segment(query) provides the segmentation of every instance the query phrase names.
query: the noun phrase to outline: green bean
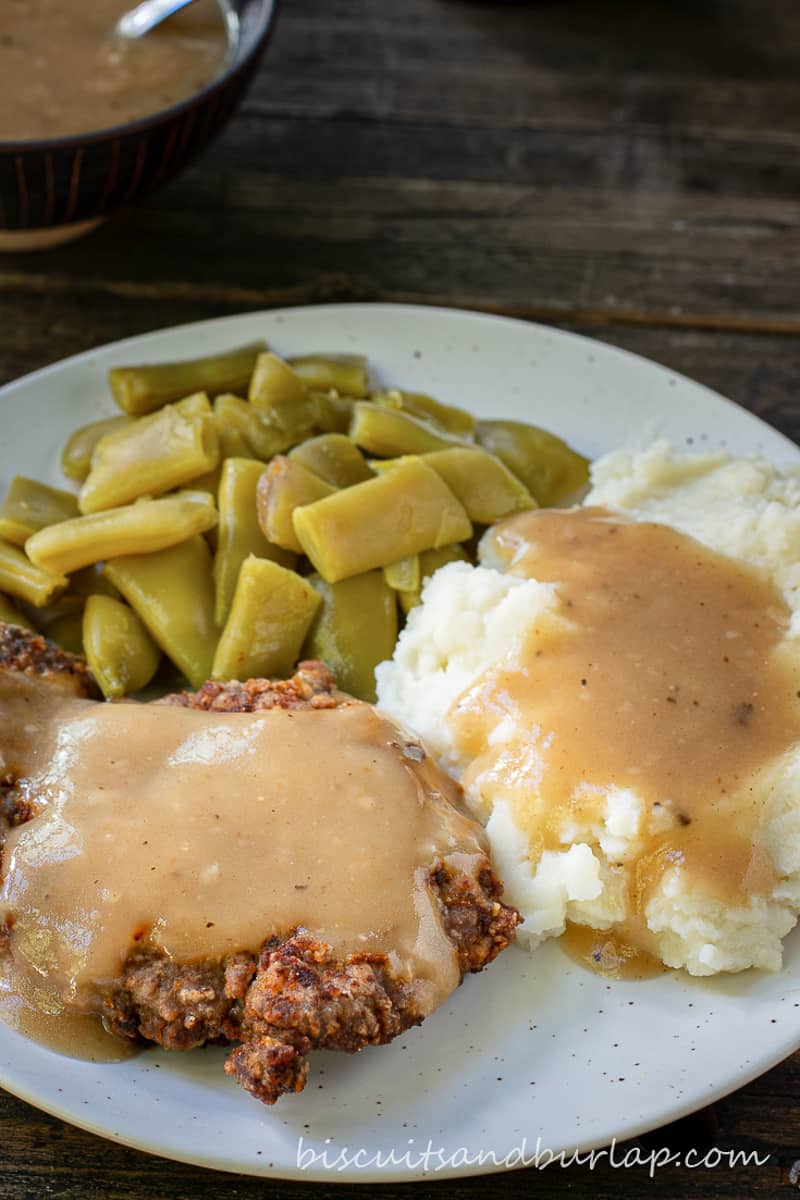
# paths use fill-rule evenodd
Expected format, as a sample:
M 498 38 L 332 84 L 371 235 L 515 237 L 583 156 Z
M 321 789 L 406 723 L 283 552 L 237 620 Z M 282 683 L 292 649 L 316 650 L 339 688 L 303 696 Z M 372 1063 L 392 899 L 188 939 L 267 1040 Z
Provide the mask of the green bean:
M 0 593 L 0 624 L 8 624 L 17 625 L 32 631 L 34 627 L 26 617 L 8 597 Z
M 257 485 L 264 470 L 263 463 L 249 459 L 229 458 L 223 464 L 219 492 L 219 510 L 218 541 L 214 564 L 214 574 L 216 594 L 215 617 L 217 625 L 221 627 L 225 624 L 229 613 L 241 565 L 249 555 L 271 559 L 288 568 L 294 567 L 294 554 L 268 541 L 262 532 L 258 522 L 256 498 Z
M 268 424 L 263 413 L 254 408 L 246 401 L 235 395 L 225 394 L 215 398 L 214 407 L 218 428 L 224 438 L 226 432 L 237 433 L 243 438 L 253 454 L 259 459 L 265 461 L 286 450 L 293 444 L 293 438 Z M 237 457 L 247 457 L 241 454 Z
M 96 421 L 81 427 L 72 433 L 64 447 L 61 457 L 61 467 L 65 476 L 82 483 L 89 474 L 92 455 L 97 442 L 109 433 L 116 432 L 132 423 L 131 418 L 121 415 Z
M 175 546 L 150 554 L 130 555 L 110 560 L 104 565 L 104 574 L 118 589 L 140 618 L 155 642 L 197 689 L 209 678 L 217 640 L 217 632 L 214 620 L 214 593 L 211 555 L 204 537 L 198 534 Z
M 462 504 L 471 520 L 481 524 L 490 524 L 510 513 L 536 507 L 535 502 L 526 488 L 509 470 L 502 461 L 481 448 L 473 446 L 453 446 L 446 449 L 415 456 L 435 470 Z M 377 474 L 382 474 L 409 460 L 410 455 L 397 458 L 370 460 L 370 466 Z
M 77 654 L 84 654 L 84 647 L 82 634 L 83 622 L 83 605 L 75 607 L 67 607 L 60 611 L 56 611 L 47 621 L 40 624 L 40 630 L 48 640 L 54 642 L 65 650 Z
M 241 566 L 231 609 L 214 658 L 212 673 L 214 679 L 240 679 L 290 675 L 297 659 L 304 639 L 320 601 L 319 595 L 304 578 L 270 560 L 249 556 Z
M 383 574 L 385 581 L 389 587 L 396 591 L 414 591 L 419 589 L 420 583 L 420 573 L 419 554 L 414 554 L 391 563 L 383 568 Z
M 200 416 L 209 416 L 214 412 L 207 393 L 200 391 L 190 394 L 170 404 L 169 408 L 174 412 L 188 418 Z
M 57 595 L 66 590 L 69 582 L 66 576 L 48 572 L 33 564 L 23 550 L 9 543 L 0 541 L 0 589 L 11 596 L 26 601 L 38 609 L 47 604 Z
M 348 487 L 371 478 L 373 474 L 360 451 L 345 435 L 337 433 L 327 433 L 305 440 L 289 452 L 289 459 L 301 465 L 334 488 Z
M 487 421 L 478 422 L 477 433 L 479 442 L 491 453 L 497 456 L 523 482 L 539 505 L 550 506 L 569 499 L 587 485 L 589 478 L 589 461 L 568 446 L 563 440 L 544 430 L 524 423 L 507 420 Z
M 398 598 L 403 612 L 407 614 L 413 608 L 420 603 L 422 590 L 425 580 L 441 567 L 453 561 L 469 561 L 469 556 L 463 546 L 459 544 L 453 544 L 423 552 L 419 557 L 419 583 L 416 589 L 398 591 Z
M 385 582 L 380 571 L 371 571 L 333 584 L 326 583 L 319 575 L 312 576 L 309 581 L 322 598 L 322 605 L 312 624 L 302 652 L 303 656 L 322 660 L 331 668 L 339 688 L 367 702 L 374 702 L 376 697 L 374 670 L 378 663 L 392 656 L 397 635 L 397 603 L 394 592 Z
M 218 434 L 220 449 L 220 457 L 221 461 L 231 458 L 242 458 L 256 461 L 258 458 L 244 434 L 238 429 L 222 427 L 218 419 Z
M 91 595 L 99 594 L 109 596 L 116 599 L 120 599 L 120 593 L 103 574 L 102 563 L 94 563 L 74 573 L 70 574 L 69 587 L 70 592 L 86 598 Z
M 330 583 L 383 566 L 418 552 L 471 537 L 472 526 L 462 506 L 435 472 L 418 459 L 410 459 L 376 478 L 343 490 L 295 510 L 293 518 L 295 532 L 303 549 L 320 575 Z
M 351 396 L 341 395 L 334 390 L 330 391 L 309 390 L 308 396 L 313 419 L 313 432 L 322 433 L 346 433 L 349 427 L 355 402 Z
M 369 453 L 390 458 L 406 455 L 418 455 L 436 450 L 464 444 L 463 440 L 441 433 L 430 423 L 407 413 L 366 402 L 357 402 L 354 407 L 349 433 L 350 439 Z
M 68 652 L 81 655 L 85 654 L 82 638 L 82 613 L 74 612 L 60 615 L 43 632 L 46 638 Z
M 88 514 L 123 505 L 139 497 L 169 491 L 213 470 L 220 460 L 216 421 L 212 413 L 200 410 L 197 415 L 185 405 L 170 405 L 122 430 L 105 436 L 96 445 L 92 460 L 92 468 L 81 490 L 79 504 L 82 513 Z
M 279 428 L 286 428 L 296 423 L 296 410 L 305 408 L 307 401 L 307 388 L 298 374 L 282 359 L 273 353 L 267 352 L 259 355 L 248 391 L 248 400 L 254 408 L 265 412 Z
M 217 521 L 216 507 L 206 492 L 184 492 L 154 500 L 143 500 L 133 504 L 75 518 L 41 530 L 27 540 L 25 550 L 33 564 L 54 574 L 75 571 L 92 563 L 123 555 L 152 553 L 173 545 L 214 527 Z
M 432 423 L 444 432 L 474 442 L 476 419 L 471 413 L 457 407 L 446 405 L 425 394 L 391 389 L 371 394 L 370 400 L 382 407 L 403 411 Z
M 342 395 L 363 398 L 369 394 L 366 357 L 355 355 L 342 354 L 340 355 L 312 355 L 288 358 L 288 363 L 304 382 L 309 389 L 324 391 L 334 390 Z
M 161 657 L 160 651 L 135 612 L 125 604 L 108 596 L 95 594 L 87 598 L 82 621 L 82 641 L 86 658 L 93 675 L 106 699 L 115 699 L 146 687 L 155 674 Z
M 309 389 L 297 373 L 285 362 L 273 354 L 262 354 L 259 358 L 249 391 L 249 403 L 260 415 L 268 427 L 278 432 L 286 438 L 286 448 L 320 432 L 342 432 L 348 428 L 353 402 L 350 397 L 342 397 L 335 391 Z
M 454 447 L 422 455 L 422 460 L 436 471 L 465 507 L 468 515 L 473 522 L 488 525 L 513 512 L 537 507 L 527 489 L 500 459 L 477 447 Z
M 63 521 L 78 514 L 77 499 L 73 494 L 53 488 L 23 476 L 16 476 L 12 479 L 0 512 L 0 538 L 22 547 L 29 536 L 43 527 Z
M 223 463 L 222 458 L 215 468 L 207 473 L 191 480 L 191 490 L 194 492 L 202 492 L 207 493 L 214 501 L 217 498 L 220 484 L 222 468 Z
M 303 549 L 294 528 L 293 517 L 295 509 L 331 495 L 334 489 L 299 463 L 279 454 L 274 457 L 261 475 L 257 489 L 257 506 L 258 522 L 263 534 L 270 543 L 301 554 Z
M 173 363 L 165 363 L 147 366 L 114 368 L 109 371 L 108 378 L 113 397 L 122 410 L 133 416 L 142 416 L 194 392 L 204 391 L 212 395 L 246 390 L 253 372 L 258 354 L 267 348 L 262 340 L 238 349 L 209 357 Z
M 74 653 L 82 653 L 81 624 L 86 597 L 70 589 L 61 593 L 44 605 L 32 610 L 26 605 L 31 622 L 35 629 L 49 640 Z

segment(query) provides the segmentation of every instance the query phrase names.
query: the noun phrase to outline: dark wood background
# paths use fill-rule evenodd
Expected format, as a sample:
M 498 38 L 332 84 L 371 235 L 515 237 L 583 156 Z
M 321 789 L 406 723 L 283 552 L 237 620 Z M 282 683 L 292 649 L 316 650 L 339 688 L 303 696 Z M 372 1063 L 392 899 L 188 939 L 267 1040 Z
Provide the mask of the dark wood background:
M 412 301 L 485 309 L 573 328 L 656 359 L 717 388 L 800 442 L 800 3 L 796 0 L 540 0 L 534 4 L 441 0 L 285 0 L 275 38 L 247 100 L 222 137 L 186 174 L 140 207 L 121 214 L 87 240 L 44 255 L 0 256 L 0 378 L 8 379 L 85 348 L 155 327 L 260 307 L 345 300 Z M 579 1195 L 693 1197 L 789 1196 L 800 1171 L 800 1054 L 705 1113 L 642 1139 L 647 1146 L 750 1148 L 772 1156 L 766 1167 L 731 1170 L 664 1169 L 651 1183 L 645 1170 L 578 1169 L 516 1172 L 490 1180 L 384 1187 L 382 1195 L 480 1196 L 488 1186 L 504 1197 Z M 344 1195 L 365 1189 L 249 1180 L 165 1162 L 92 1138 L 0 1093 L 0 1198 L 183 1198 Z

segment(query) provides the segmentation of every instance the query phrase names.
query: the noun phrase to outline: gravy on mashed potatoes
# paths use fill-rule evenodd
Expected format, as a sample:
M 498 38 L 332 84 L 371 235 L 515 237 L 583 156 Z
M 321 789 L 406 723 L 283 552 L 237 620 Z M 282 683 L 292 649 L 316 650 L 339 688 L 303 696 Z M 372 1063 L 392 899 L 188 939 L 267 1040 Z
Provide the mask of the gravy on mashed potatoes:
M 679 499 L 670 509 L 671 490 L 730 487 L 724 459 L 675 463 L 671 483 L 664 449 L 650 453 L 659 486 L 646 487 L 646 453 L 630 465 L 638 509 L 621 503 L 625 489 L 603 461 L 596 465 L 587 508 L 518 513 L 487 534 L 481 548 L 482 567 L 453 564 L 435 575 L 398 646 L 394 661 L 379 668 L 379 703 L 407 721 L 428 692 L 415 725 L 461 779 L 473 808 L 486 821 L 495 859 L 532 940 L 562 933 L 567 922 L 609 932 L 608 938 L 572 937 L 595 961 L 605 941 L 615 963 L 656 960 L 700 974 L 780 965 L 780 939 L 795 923 L 800 906 L 800 650 L 791 632 L 800 519 L 797 515 L 798 480 L 787 479 L 782 508 L 774 470 L 762 464 L 770 486 L 745 507 L 747 531 L 742 558 L 732 557 L 729 534 L 702 527 L 703 509 Z M 744 518 L 731 511 L 729 528 Z

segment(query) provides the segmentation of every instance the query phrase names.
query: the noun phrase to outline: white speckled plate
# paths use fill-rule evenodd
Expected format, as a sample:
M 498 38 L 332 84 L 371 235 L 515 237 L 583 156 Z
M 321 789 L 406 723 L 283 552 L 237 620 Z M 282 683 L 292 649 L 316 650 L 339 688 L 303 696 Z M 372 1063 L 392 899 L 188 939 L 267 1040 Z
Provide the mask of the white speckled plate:
M 555 1152 L 597 1146 L 647 1130 L 702 1106 L 763 1072 L 800 1046 L 800 937 L 788 938 L 784 971 L 698 983 L 676 973 L 640 982 L 608 982 L 574 965 L 553 942 L 532 956 L 514 947 L 482 976 L 472 977 L 431 1019 L 387 1048 L 370 1049 L 356 1056 L 316 1054 L 307 1090 L 267 1111 L 222 1074 L 222 1051 L 210 1050 L 179 1056 L 152 1051 L 124 1063 L 97 1065 L 58 1057 L 0 1025 L 0 1084 L 36 1106 L 107 1137 L 168 1157 L 246 1173 L 336 1181 L 409 1180 L 424 1175 L 476 1174 L 541 1148 Z M 410 307 L 349 305 L 287 310 L 211 321 L 140 337 L 80 356 L 20 380 L 0 392 L 0 488 L 18 471 L 58 483 L 58 453 L 70 429 L 112 411 L 103 378 L 109 365 L 205 355 L 264 335 L 279 353 L 356 350 L 368 354 L 380 382 L 429 392 L 481 414 L 529 419 L 555 430 L 592 456 L 646 433 L 663 432 L 680 445 L 726 447 L 737 454 L 758 451 L 776 461 L 799 461 L 799 449 L 752 416 L 699 385 L 628 353 L 551 329 L 492 317 Z

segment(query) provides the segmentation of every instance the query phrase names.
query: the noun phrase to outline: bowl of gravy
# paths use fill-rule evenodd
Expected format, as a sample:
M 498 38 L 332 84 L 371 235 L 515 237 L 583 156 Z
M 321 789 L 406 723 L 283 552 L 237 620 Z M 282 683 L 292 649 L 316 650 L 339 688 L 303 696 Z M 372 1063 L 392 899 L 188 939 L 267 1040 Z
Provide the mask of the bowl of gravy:
M 3 0 L 0 27 L 0 76 L 3 80 L 3 103 L 0 107 L 0 250 L 33 249 L 56 245 L 87 233 L 116 209 L 166 182 L 200 153 L 231 116 L 270 38 L 277 10 L 277 0 L 197 0 L 141 39 L 127 40 L 115 34 L 116 21 L 134 4 L 128 0 Z

